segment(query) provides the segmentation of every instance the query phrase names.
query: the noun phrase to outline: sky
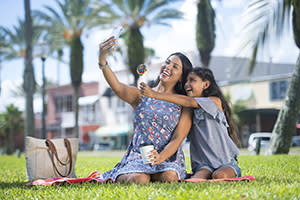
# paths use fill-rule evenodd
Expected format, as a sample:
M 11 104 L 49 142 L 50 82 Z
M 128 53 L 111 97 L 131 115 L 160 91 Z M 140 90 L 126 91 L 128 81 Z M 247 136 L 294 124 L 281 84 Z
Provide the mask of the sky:
M 195 51 L 197 53 L 195 35 L 196 15 L 197 11 L 196 6 L 196 0 L 187 0 L 177 7 L 184 13 L 184 19 L 179 21 L 170 21 L 171 27 L 155 26 L 145 27 L 141 29 L 144 36 L 144 42 L 145 46 L 155 49 L 157 58 L 153 62 L 158 62 L 163 60 L 170 54 L 177 51 L 186 52 Z M 238 56 L 237 48 L 241 42 L 240 31 L 242 14 L 245 8 L 247 0 L 238 0 L 224 1 L 212 0 L 212 4 L 216 12 L 216 44 L 212 54 L 214 56 Z M 103 31 L 97 30 L 85 32 L 82 38 L 84 46 L 84 72 L 82 77 L 84 82 L 98 81 L 100 74 L 97 64 L 98 45 L 110 35 L 111 31 L 110 29 Z M 4 105 L 16 100 L 10 95 L 12 90 L 22 83 L 24 67 L 24 61 L 21 59 L 11 61 L 3 61 L 1 64 L 1 84 L 2 90 L 0 98 L 0 104 Z M 277 41 L 273 42 L 264 54 L 258 56 L 258 60 L 268 62 L 271 60 L 275 63 L 296 63 L 297 57 L 299 52 L 294 43 L 291 30 L 282 39 L 280 43 Z M 18 17 L 24 19 L 24 0 L 0 0 L 0 25 L 9 28 L 17 24 Z M 55 60 L 48 58 L 45 64 L 45 70 L 46 78 L 57 82 L 61 85 L 70 84 L 69 66 L 65 64 L 59 64 Z M 31 0 L 31 10 L 42 9 L 44 5 L 48 5 L 57 8 L 56 3 L 52 0 Z M 33 62 L 36 80 L 40 85 L 42 81 L 42 61 L 37 57 Z M 113 63 L 112 69 L 116 70 L 124 68 L 123 63 Z M 66 53 L 64 59 L 68 61 L 68 53 Z M 0 111 L 4 108 L 0 106 Z

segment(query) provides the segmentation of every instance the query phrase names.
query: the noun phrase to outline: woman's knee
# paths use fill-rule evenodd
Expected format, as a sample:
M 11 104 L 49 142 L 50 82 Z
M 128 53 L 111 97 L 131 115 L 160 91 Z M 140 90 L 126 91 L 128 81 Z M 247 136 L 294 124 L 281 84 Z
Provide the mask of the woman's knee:
M 142 184 L 146 184 L 150 182 L 150 175 L 144 174 L 135 174 L 137 175 L 133 175 L 129 180 L 130 183 Z
M 149 175 L 142 173 L 135 173 L 131 174 L 128 174 L 120 175 L 117 180 L 117 182 L 126 183 L 144 184 L 146 184 L 150 182 L 150 175 Z
M 176 171 L 170 170 L 163 172 L 160 174 L 160 181 L 163 182 L 176 182 L 180 179 L 179 178 Z

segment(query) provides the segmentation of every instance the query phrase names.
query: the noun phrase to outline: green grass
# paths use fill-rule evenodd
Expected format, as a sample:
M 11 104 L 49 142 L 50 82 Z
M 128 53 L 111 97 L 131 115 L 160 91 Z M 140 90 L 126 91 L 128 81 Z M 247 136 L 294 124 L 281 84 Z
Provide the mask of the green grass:
M 257 180 L 250 182 L 203 183 L 184 183 L 186 182 L 167 184 L 169 183 L 151 183 L 146 185 L 126 184 L 106 184 L 86 183 L 79 185 L 47 186 L 25 186 L 26 181 L 25 162 L 24 156 L 18 158 L 15 156 L 0 156 L 0 199 L 167 199 L 165 200 L 178 199 L 281 199 L 300 199 L 300 155 L 255 156 L 243 155 L 239 157 L 239 162 L 242 169 L 243 176 L 250 175 L 255 176 Z M 100 157 L 83 155 L 79 154 L 76 166 L 76 173 L 78 177 L 85 177 L 91 172 L 97 170 L 101 172 L 111 169 L 121 158 L 115 156 L 109 157 Z M 188 171 L 190 170 L 189 159 L 186 159 Z

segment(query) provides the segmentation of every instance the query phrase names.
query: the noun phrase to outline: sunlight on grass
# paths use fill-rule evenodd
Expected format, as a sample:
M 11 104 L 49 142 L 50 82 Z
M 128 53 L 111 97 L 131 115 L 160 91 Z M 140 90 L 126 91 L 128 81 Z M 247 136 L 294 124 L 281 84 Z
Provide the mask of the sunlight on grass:
M 86 183 L 78 185 L 49 186 L 51 187 L 39 186 L 30 187 L 25 185 L 26 182 L 25 161 L 24 155 L 19 159 L 15 156 L 0 156 L 0 199 L 49 199 L 53 198 L 58 199 L 164 199 L 168 200 L 173 199 L 300 199 L 300 155 L 255 156 L 243 155 L 239 157 L 239 162 L 242 169 L 243 176 L 251 175 L 256 177 L 257 180 L 250 182 L 205 183 L 187 183 L 183 182 L 177 183 L 151 183 L 146 185 L 126 184 L 104 184 Z M 87 176 L 93 171 L 97 170 L 103 172 L 112 168 L 121 158 L 121 156 L 96 156 L 83 154 L 79 154 L 76 165 L 76 173 L 78 177 L 83 177 Z M 187 170 L 190 171 L 190 161 L 188 156 L 186 159 L 187 166 Z

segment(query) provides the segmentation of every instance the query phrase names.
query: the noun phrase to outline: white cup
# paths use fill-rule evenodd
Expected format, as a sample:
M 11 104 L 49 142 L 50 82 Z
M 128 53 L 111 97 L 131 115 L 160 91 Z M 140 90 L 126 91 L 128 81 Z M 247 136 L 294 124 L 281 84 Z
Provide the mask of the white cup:
M 149 164 L 150 162 L 148 157 L 149 157 L 151 151 L 154 150 L 154 146 L 151 144 L 143 144 L 140 146 L 140 150 L 142 157 L 142 159 L 144 164 Z

